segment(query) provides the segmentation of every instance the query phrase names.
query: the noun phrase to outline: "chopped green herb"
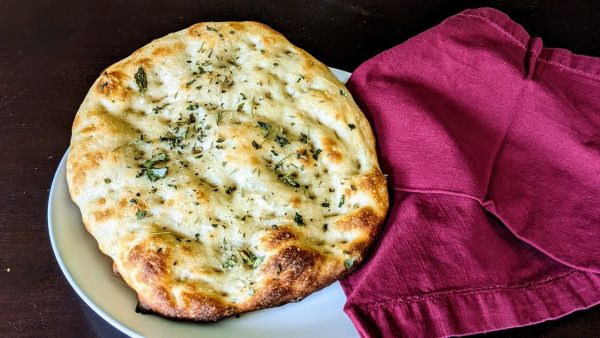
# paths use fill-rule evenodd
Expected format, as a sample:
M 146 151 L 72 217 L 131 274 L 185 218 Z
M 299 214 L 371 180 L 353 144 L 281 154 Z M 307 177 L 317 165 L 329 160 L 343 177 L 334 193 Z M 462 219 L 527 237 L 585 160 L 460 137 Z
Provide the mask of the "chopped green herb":
M 144 175 L 152 182 L 154 182 L 166 176 L 168 168 L 154 168 L 154 165 L 159 162 L 166 160 L 166 154 L 162 153 L 156 155 L 149 160 L 145 161 L 142 165 L 142 170 L 135 176 L 140 177 Z
M 354 191 L 356 191 L 356 186 L 352 185 L 350 185 L 351 189 Z
M 211 224 L 211 225 L 213 228 L 217 228 L 218 226 L 218 224 L 213 224 L 215 223 Z
M 134 76 L 139 92 L 143 94 L 144 93 L 146 92 L 148 88 L 148 84 L 145 70 L 140 66 Z
M 308 142 L 308 136 L 306 134 L 302 133 L 301 134 L 300 142 L 305 143 L 303 144 L 307 144 Z
M 290 144 L 290 143 L 284 135 L 277 134 L 275 137 L 275 141 L 279 144 L 280 147 L 284 147 L 288 144 Z
M 197 241 L 199 241 L 199 237 L 200 235 L 201 234 L 197 233 L 194 235 Z
M 327 202 L 323 202 L 321 205 L 322 207 L 326 207 L 326 208 L 330 206 L 331 205 Z
M 135 215 L 138 220 L 143 218 L 146 217 L 147 213 L 147 211 L 143 210 L 138 210 Z
M 351 130 L 355 129 L 357 127 L 353 124 L 348 124 L 348 126 L 350 129 Z
M 258 126 L 262 129 L 268 132 L 269 130 L 270 132 L 271 127 L 272 126 L 268 123 L 260 121 L 257 121 Z
M 344 260 L 344 265 L 346 268 L 347 269 L 351 269 L 353 266 L 355 262 L 355 259 L 353 258 L 349 258 Z
M 132 198 L 132 200 L 131 198 L 129 202 L 132 204 L 137 204 L 137 200 Z
M 150 168 L 159 162 L 165 161 L 167 157 L 165 153 L 160 153 L 154 156 L 150 159 L 144 162 L 145 163 L 141 166 L 146 169 Z
M 221 143 L 225 141 L 225 137 L 221 136 L 216 140 L 217 143 Z
M 313 155 L 312 156 L 315 161 L 317 161 L 319 156 L 319 155 L 322 151 L 321 149 L 317 149 Z
M 280 180 L 290 186 L 296 188 L 300 187 L 300 184 L 295 181 L 291 176 L 291 173 L 282 177 Z
M 166 133 L 165 136 L 161 136 L 160 139 L 163 142 L 168 142 L 171 148 L 172 149 L 181 144 L 182 141 L 187 137 L 187 133 L 188 131 L 187 127 L 184 129 L 179 129 L 179 126 L 174 129 L 176 132 L 176 134 L 169 132 Z
M 210 26 L 206 26 L 206 29 L 209 31 L 218 32 L 216 28 Z
M 237 259 L 235 255 L 231 255 L 223 264 L 223 267 L 226 268 L 231 268 L 237 265 Z
M 187 82 L 186 81 L 186 86 L 188 86 L 188 87 L 196 81 L 196 79 L 193 79 L 191 80 Z
M 164 161 L 167 159 L 167 154 L 163 153 L 161 153 L 153 156 L 152 158 L 145 162 L 144 163 L 142 166 L 145 168 L 149 168 L 156 164 L 156 163 Z
M 304 80 L 304 76 L 300 74 L 298 79 L 297 82 L 297 83 L 301 81 L 303 78 Z
M 143 135 L 144 137 L 143 133 L 140 138 L 140 140 L 137 140 L 129 142 L 128 145 L 143 145 L 149 143 L 151 143 L 150 142 L 143 139 Z
M 305 224 L 301 215 L 297 212 L 295 212 L 294 220 L 296 224 L 300 226 L 305 225 Z
M 338 208 L 342 207 L 342 206 L 345 202 L 345 195 L 342 195 L 339 202 L 338 207 Z
M 260 149 L 261 147 L 256 141 L 252 140 L 252 146 L 256 149 Z
M 277 230 L 278 228 L 279 227 L 275 224 L 271 225 L 271 227 L 273 230 Z
M 340 88 L 340 95 L 344 96 L 348 96 L 347 95 L 342 88 L 341 90 Z
M 190 104 L 187 108 L 187 110 L 195 110 L 199 108 L 199 104 L 197 103 L 194 103 Z
M 251 251 L 247 250 L 239 250 L 238 252 L 242 261 L 243 265 L 247 268 L 249 268 L 253 269 L 258 267 L 263 262 L 264 258 L 265 257 L 258 257 L 254 255 Z
M 322 228 L 325 233 L 328 229 L 328 224 L 323 224 Z
M 156 114 L 160 113 L 165 107 L 169 105 L 169 103 L 167 103 L 161 106 L 157 106 L 153 108 L 153 113 Z
M 107 185 L 108 184 L 112 182 L 113 181 L 109 178 L 105 178 L 104 181 Z
M 231 192 L 232 192 L 236 189 L 233 187 L 227 187 L 225 192 L 227 193 L 225 194 L 231 194 Z
M 237 107 L 237 112 L 241 112 L 243 109 L 245 103 L 244 102 L 240 103 Z
M 152 182 L 154 182 L 162 178 L 166 177 L 167 172 L 169 168 L 149 168 L 145 170 L 145 174 L 148 179 Z

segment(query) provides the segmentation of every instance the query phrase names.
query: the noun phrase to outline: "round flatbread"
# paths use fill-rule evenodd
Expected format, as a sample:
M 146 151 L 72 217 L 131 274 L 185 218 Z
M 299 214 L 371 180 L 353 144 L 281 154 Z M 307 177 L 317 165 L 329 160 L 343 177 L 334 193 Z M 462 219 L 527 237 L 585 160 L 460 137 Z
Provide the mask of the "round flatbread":
M 98 242 L 100 250 L 114 260 L 114 269 L 138 295 L 140 309 L 168 317 L 212 322 L 235 314 L 296 301 L 346 275 L 362 261 L 383 220 L 389 205 L 385 179 L 379 168 L 371 128 L 347 90 L 324 65 L 267 26 L 253 22 L 212 22 L 198 24 L 154 41 L 104 71 L 87 94 L 75 118 L 67 166 L 70 195 L 80 209 L 85 227 Z

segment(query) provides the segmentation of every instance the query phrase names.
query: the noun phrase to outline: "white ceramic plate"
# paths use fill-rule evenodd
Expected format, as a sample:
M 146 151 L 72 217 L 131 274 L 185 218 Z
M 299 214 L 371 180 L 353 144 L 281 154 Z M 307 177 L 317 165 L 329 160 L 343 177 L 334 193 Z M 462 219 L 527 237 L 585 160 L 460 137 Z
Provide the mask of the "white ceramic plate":
M 66 179 L 66 153 L 60 163 L 53 180 L 48 203 L 48 222 L 50 238 L 55 256 L 63 272 L 71 285 L 82 299 L 97 313 L 108 322 L 129 336 L 138 337 L 199 337 L 210 338 L 243 337 L 247 338 L 282 337 L 288 338 L 319 337 L 329 338 L 336 337 L 344 338 L 359 337 L 350 320 L 342 311 L 346 298 L 338 282 L 310 296 L 298 303 L 288 304 L 277 308 L 262 310 L 244 314 L 239 318 L 226 319 L 214 324 L 203 324 L 172 321 L 153 315 L 144 315 L 134 312 L 137 301 L 135 293 L 112 273 L 112 261 L 99 251 L 95 239 L 87 233 L 82 223 L 79 209 L 70 199 Z M 335 69 L 331 69 L 341 81 L 346 82 L 351 73 Z

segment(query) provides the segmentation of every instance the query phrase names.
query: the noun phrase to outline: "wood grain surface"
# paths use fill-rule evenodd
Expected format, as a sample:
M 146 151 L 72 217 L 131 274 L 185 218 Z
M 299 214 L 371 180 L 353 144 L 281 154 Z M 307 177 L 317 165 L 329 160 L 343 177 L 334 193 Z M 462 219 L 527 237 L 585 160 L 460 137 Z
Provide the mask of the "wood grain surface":
M 490 6 L 503 10 L 533 34 L 543 38 L 545 46 L 566 48 L 576 53 L 600 56 L 600 2 L 596 1 L 390 1 L 380 0 L 348 1 L 338 0 L 316 1 L 238 1 L 187 0 L 155 1 L 117 1 L 109 0 L 89 2 L 72 0 L 48 1 L 0 0 L 0 157 L 0 326 L 0 337 L 119 337 L 124 336 L 93 312 L 75 293 L 64 278 L 52 253 L 48 236 L 46 215 L 48 192 L 54 172 L 69 142 L 71 124 L 75 113 L 87 90 L 102 70 L 152 40 L 200 21 L 251 20 L 262 21 L 283 33 L 295 44 L 303 48 L 328 65 L 351 71 L 363 61 L 438 23 L 445 18 L 467 8 Z M 484 335 L 488 337 L 591 337 L 600 335 L 600 306 L 589 310 L 575 313 L 561 319 L 532 326 Z

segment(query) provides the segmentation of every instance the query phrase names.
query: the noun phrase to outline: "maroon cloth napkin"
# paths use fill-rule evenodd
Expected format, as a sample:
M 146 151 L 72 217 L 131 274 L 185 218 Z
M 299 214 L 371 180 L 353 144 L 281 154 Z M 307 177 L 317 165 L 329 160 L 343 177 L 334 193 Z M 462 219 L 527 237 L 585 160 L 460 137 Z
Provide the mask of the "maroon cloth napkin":
M 542 48 L 542 39 L 530 37 L 522 27 L 495 9 L 466 10 L 446 20 L 439 25 L 364 63 L 353 73 L 348 86 L 374 126 L 383 171 L 390 176 L 391 206 L 386 226 L 370 260 L 356 273 L 341 282 L 348 298 L 345 310 L 363 337 L 432 336 L 463 335 L 536 323 L 600 303 L 600 59 L 572 54 L 566 50 Z

